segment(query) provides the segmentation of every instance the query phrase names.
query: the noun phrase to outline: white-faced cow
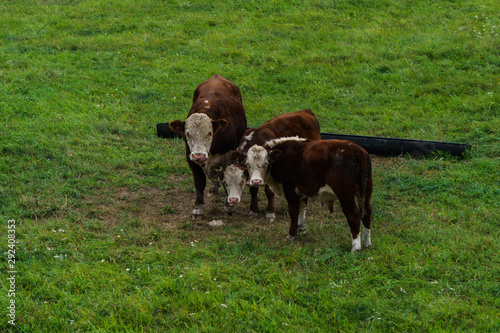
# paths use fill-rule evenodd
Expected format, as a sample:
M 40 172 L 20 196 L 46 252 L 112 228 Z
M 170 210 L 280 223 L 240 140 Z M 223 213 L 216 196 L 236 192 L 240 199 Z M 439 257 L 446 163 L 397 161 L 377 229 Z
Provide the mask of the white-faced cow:
M 251 128 L 246 131 L 240 142 L 236 151 L 232 153 L 233 160 L 242 162 L 245 161 L 249 148 L 255 145 L 262 145 L 266 142 L 277 138 L 294 136 L 316 140 L 320 140 L 321 138 L 319 123 L 310 108 L 305 110 L 282 114 L 266 122 L 258 128 Z M 248 185 L 250 185 L 251 200 L 250 211 L 249 215 L 256 215 L 258 211 L 258 201 L 257 196 L 258 190 L 258 186 L 263 185 L 263 179 L 253 176 L 255 172 L 253 168 L 249 178 L 246 168 L 236 164 L 225 169 L 223 181 L 228 192 L 228 203 L 231 207 L 240 202 L 245 181 L 250 178 Z M 266 185 L 265 191 L 268 202 L 266 217 L 273 221 L 275 217 L 274 194 Z M 264 171 L 267 166 L 263 165 Z
M 199 85 L 194 93 L 192 106 L 185 121 L 176 120 L 169 123 L 170 128 L 175 132 L 183 135 L 186 145 L 186 158 L 193 175 L 196 192 L 196 198 L 192 213 L 193 219 L 204 214 L 204 190 L 206 186 L 206 176 L 213 178 L 214 170 L 220 167 L 224 168 L 230 160 L 230 153 L 237 148 L 239 142 L 247 127 L 246 117 L 239 88 L 232 82 L 219 75 L 215 75 Z
M 291 224 L 287 239 L 293 240 L 298 232 L 305 234 L 305 218 L 307 199 L 317 200 L 321 202 L 332 203 L 338 198 L 343 212 L 347 219 L 352 234 L 352 252 L 361 250 L 362 244 L 366 247 L 371 246 L 370 234 L 371 214 L 371 207 L 370 202 L 373 188 L 371 160 L 369 154 L 361 147 L 353 142 L 342 140 L 319 140 L 315 141 L 302 139 L 296 137 L 273 140 L 262 146 L 252 146 L 248 152 L 249 170 L 251 174 L 254 168 L 260 168 L 268 162 L 269 166 L 262 180 L 267 183 L 276 194 L 284 196 L 287 201 Z M 363 239 L 362 243 L 360 232 L 361 220 L 363 225 Z

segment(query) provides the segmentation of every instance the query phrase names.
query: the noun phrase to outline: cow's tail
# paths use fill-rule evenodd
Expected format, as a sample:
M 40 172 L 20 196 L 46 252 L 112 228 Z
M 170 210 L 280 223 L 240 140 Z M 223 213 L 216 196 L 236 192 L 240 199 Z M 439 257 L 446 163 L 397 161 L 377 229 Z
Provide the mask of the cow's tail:
M 372 165 L 370 155 L 366 153 L 364 154 L 366 161 L 366 165 L 362 165 L 360 169 L 360 173 L 361 173 L 360 177 L 359 192 L 358 203 L 360 214 L 362 218 L 366 215 L 368 210 L 370 209 L 369 205 L 369 201 L 371 197 L 372 188 L 368 185 L 372 182 Z

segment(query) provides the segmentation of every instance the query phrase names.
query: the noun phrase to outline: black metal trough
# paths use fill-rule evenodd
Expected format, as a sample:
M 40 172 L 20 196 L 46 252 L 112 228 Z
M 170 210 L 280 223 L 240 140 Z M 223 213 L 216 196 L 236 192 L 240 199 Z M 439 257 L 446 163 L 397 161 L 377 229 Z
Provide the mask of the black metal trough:
M 321 133 L 322 139 L 328 139 L 349 140 L 363 147 L 368 153 L 386 156 L 395 156 L 408 153 L 413 156 L 426 156 L 438 151 L 447 152 L 454 156 L 462 156 L 465 151 L 471 148 L 471 144 L 466 144 L 443 142 L 435 141 L 417 140 L 394 138 L 364 136 L 328 133 Z M 168 123 L 157 123 L 157 136 L 164 138 L 182 137 L 170 129 Z

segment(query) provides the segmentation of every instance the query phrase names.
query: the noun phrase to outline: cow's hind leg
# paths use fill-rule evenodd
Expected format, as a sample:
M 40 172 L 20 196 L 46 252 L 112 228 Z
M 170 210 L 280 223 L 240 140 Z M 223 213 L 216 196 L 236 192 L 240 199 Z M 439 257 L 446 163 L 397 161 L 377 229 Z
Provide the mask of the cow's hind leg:
M 342 210 L 347 219 L 350 228 L 352 239 L 352 245 L 351 252 L 359 251 L 362 249 L 361 242 L 360 228 L 361 220 L 361 215 L 359 210 L 356 204 L 354 197 L 351 199 L 339 199 Z
M 362 219 L 363 229 L 363 245 L 364 247 L 368 247 L 372 246 L 371 239 L 371 230 L 370 232 L 371 219 L 372 211 L 369 198 L 366 198 L 364 204 L 364 210 Z
M 298 230 L 298 219 L 300 211 L 300 200 L 295 194 L 290 197 L 287 196 L 288 210 L 290 217 L 291 222 L 289 231 L 289 235 L 287 236 L 287 240 L 292 241 L 294 240 L 297 234 Z

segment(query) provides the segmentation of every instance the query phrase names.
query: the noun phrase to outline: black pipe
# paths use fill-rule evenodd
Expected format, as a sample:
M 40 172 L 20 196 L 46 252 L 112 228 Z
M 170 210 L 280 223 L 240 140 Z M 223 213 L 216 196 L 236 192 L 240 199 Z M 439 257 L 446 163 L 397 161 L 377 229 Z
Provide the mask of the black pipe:
M 413 156 L 425 156 L 437 151 L 449 152 L 452 156 L 461 156 L 467 150 L 471 148 L 471 144 L 464 144 L 443 142 L 435 141 L 417 140 L 394 138 L 363 136 L 328 133 L 321 133 L 321 138 L 326 139 L 349 140 L 363 147 L 368 153 L 386 156 L 393 156 L 407 153 Z M 157 136 L 164 138 L 182 137 L 170 129 L 168 123 L 157 123 Z
M 363 147 L 368 153 L 386 156 L 397 155 L 408 153 L 413 156 L 425 156 L 437 151 L 449 152 L 452 155 L 457 156 L 461 156 L 466 150 L 471 148 L 471 144 L 464 144 L 444 142 L 395 138 L 377 137 L 337 134 L 325 133 L 321 133 L 322 139 L 328 139 L 349 140 Z
M 173 138 L 177 137 L 182 138 L 182 136 L 171 130 L 169 126 L 169 125 L 168 121 L 167 123 L 160 123 L 156 124 L 157 129 L 157 133 L 158 137 L 165 138 Z

